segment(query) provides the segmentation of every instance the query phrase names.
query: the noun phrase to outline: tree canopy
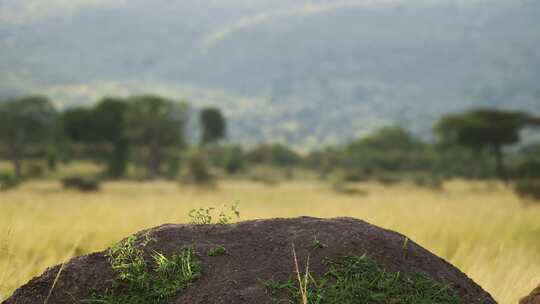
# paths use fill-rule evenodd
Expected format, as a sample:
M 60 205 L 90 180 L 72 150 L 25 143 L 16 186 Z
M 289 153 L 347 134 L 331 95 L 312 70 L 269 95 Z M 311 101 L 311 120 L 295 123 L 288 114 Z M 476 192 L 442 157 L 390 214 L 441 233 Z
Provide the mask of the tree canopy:
M 440 140 L 443 143 L 459 144 L 471 147 L 481 147 L 487 145 L 498 145 L 500 146 L 518 143 L 520 139 L 520 131 L 529 124 L 532 120 L 527 114 L 520 112 L 516 112 L 497 110 L 475 110 L 461 114 L 443 116 L 436 126 L 436 130 Z
M 93 110 L 93 114 L 95 122 L 95 132 L 98 138 L 111 142 L 118 142 L 124 140 L 126 135 L 124 130 L 125 122 L 125 116 L 128 106 L 127 102 L 123 99 L 109 97 L 103 99 L 97 104 Z
M 127 104 L 125 100 L 117 98 L 105 98 L 100 101 L 92 108 L 79 108 L 69 109 L 64 112 L 62 116 L 62 123 L 65 135 L 73 141 L 85 143 L 107 143 L 112 145 L 113 151 L 107 155 L 108 169 L 108 174 L 112 177 L 121 177 L 125 172 L 127 164 L 127 141 L 124 126 L 125 115 L 127 108 Z
M 147 175 L 151 178 L 159 175 L 164 155 L 163 155 L 165 147 L 183 147 L 185 144 L 185 138 L 184 131 L 187 120 L 186 113 L 186 105 L 182 103 L 178 103 L 158 96 L 150 95 L 143 95 L 130 98 L 128 101 L 128 106 L 125 117 L 125 125 L 126 135 L 129 141 L 134 144 L 143 146 L 148 149 L 147 168 Z
M 366 171 L 382 170 L 387 171 L 409 169 L 411 170 L 426 166 L 425 157 L 425 150 L 426 145 L 407 131 L 400 127 L 396 126 L 389 126 L 377 130 L 372 134 L 357 140 L 346 146 L 343 152 L 343 161 L 347 166 L 351 166 Z
M 201 110 L 200 117 L 200 121 L 202 132 L 201 141 L 201 145 L 205 145 L 210 143 L 214 143 L 226 136 L 226 126 L 225 119 L 220 109 L 216 108 L 205 108 Z
M 53 127 L 55 123 L 56 113 L 54 106 L 46 97 L 38 96 L 28 96 L 0 104 L 0 142 L 6 145 L 13 163 L 15 174 L 17 178 L 21 178 L 21 164 L 22 160 L 25 156 L 26 149 L 31 145 L 35 146 L 43 144 L 49 141 L 54 132 Z
M 421 149 L 424 145 L 422 142 L 413 136 L 406 130 L 398 126 L 388 126 L 377 130 L 372 134 L 366 137 L 360 139 L 350 145 L 350 149 L 362 149 L 382 150 L 404 151 L 411 151 Z
M 502 148 L 507 145 L 517 144 L 520 140 L 520 133 L 522 129 L 528 126 L 535 125 L 537 119 L 525 113 L 521 112 L 508 111 L 491 109 L 480 109 L 458 114 L 443 116 L 435 126 L 439 141 L 442 146 L 455 144 L 469 147 L 476 150 L 480 150 L 487 147 L 491 149 L 495 159 L 497 172 L 502 179 L 507 179 L 503 161 L 503 153 Z
M 70 139 L 77 142 L 95 142 L 98 138 L 98 134 L 94 131 L 97 126 L 93 112 L 91 109 L 83 108 L 76 108 L 72 109 L 69 109 L 62 113 L 61 124 L 62 124 L 65 135 Z

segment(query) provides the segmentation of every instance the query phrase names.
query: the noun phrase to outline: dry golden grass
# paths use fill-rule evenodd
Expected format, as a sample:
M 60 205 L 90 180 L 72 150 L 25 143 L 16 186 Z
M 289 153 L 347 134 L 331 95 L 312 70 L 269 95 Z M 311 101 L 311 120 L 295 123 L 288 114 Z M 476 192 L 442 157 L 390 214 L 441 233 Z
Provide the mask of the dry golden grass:
M 0 301 L 33 276 L 40 274 L 46 267 L 63 261 L 72 252 L 77 255 L 103 249 L 136 231 L 165 223 L 184 223 L 189 221 L 187 214 L 193 208 L 214 206 L 239 201 L 242 219 L 289 217 L 304 215 L 323 217 L 349 216 L 366 220 L 377 225 L 399 231 L 457 266 L 485 288 L 502 304 L 517 303 L 518 298 L 533 289 L 540 281 L 540 206 L 524 206 L 509 189 L 497 184 L 454 182 L 446 184 L 443 193 L 404 185 L 385 188 L 376 184 L 361 185 L 369 192 L 368 196 L 350 196 L 335 194 L 329 185 L 312 181 L 283 183 L 276 186 L 268 186 L 245 181 L 223 181 L 216 191 L 205 191 L 166 182 L 141 183 L 133 182 L 117 182 L 106 184 L 100 193 L 90 194 L 63 191 L 58 181 L 40 181 L 25 184 L 20 188 L 0 195 Z

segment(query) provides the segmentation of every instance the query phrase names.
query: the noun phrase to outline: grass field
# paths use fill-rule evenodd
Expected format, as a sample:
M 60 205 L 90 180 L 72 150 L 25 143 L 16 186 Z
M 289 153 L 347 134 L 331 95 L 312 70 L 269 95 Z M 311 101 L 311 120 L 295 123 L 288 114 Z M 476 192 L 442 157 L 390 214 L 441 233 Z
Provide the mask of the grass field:
M 58 181 L 38 181 L 27 183 L 15 190 L 0 194 L 0 300 L 6 298 L 19 286 L 45 269 L 72 256 L 103 249 L 136 231 L 165 223 L 184 223 L 189 221 L 188 213 L 192 208 L 215 206 L 240 201 L 241 219 L 289 217 L 304 215 L 323 217 L 348 216 L 363 219 L 383 227 L 397 230 L 451 262 L 479 283 L 502 304 L 515 303 L 540 282 L 540 205 L 523 205 L 509 189 L 494 183 L 469 183 L 457 181 L 447 183 L 441 193 L 404 184 L 386 188 L 378 184 L 361 184 L 368 194 L 360 196 L 349 196 L 335 193 L 327 184 L 314 181 L 293 181 L 272 186 L 246 181 L 223 181 L 215 191 L 197 189 L 168 182 L 116 182 L 105 184 L 102 192 L 91 194 L 63 191 Z

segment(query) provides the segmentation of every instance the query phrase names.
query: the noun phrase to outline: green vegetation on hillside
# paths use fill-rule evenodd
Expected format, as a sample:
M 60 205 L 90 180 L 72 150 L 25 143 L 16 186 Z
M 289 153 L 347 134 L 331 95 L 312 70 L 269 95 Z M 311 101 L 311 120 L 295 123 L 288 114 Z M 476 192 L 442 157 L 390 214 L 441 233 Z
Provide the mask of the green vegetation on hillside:
M 275 303 L 284 303 L 283 300 L 289 303 L 344 304 L 366 303 L 381 304 L 393 303 L 410 304 L 458 304 L 462 302 L 455 292 L 449 286 L 439 283 L 424 275 L 418 274 L 411 276 L 405 275 L 399 272 L 393 272 L 380 268 L 375 261 L 366 256 L 356 256 L 326 261 L 327 271 L 325 275 L 320 278 L 316 278 L 309 272 L 302 275 L 298 274 L 298 279 L 291 279 L 287 282 L 266 282 L 265 285 L 270 296 L 274 298 Z
M 165 303 L 187 286 L 201 277 L 202 269 L 200 262 L 196 258 L 192 248 L 186 248 L 178 253 L 168 257 L 158 252 L 151 253 L 151 264 L 145 258 L 143 249 L 151 239 L 147 239 L 140 241 L 134 235 L 126 240 L 117 244 L 110 249 L 108 256 L 111 266 L 116 274 L 116 278 L 111 289 L 107 291 L 105 295 L 97 296 L 93 299 L 81 301 L 85 303 L 128 304 L 156 304 Z

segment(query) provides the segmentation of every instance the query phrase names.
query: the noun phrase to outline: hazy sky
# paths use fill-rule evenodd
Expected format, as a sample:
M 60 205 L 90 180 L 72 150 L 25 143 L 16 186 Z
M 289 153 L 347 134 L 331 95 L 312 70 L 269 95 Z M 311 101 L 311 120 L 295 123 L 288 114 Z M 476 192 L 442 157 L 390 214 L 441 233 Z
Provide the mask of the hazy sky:
M 269 6 L 269 10 L 265 12 L 239 20 L 235 24 L 231 25 L 232 29 L 227 29 L 220 33 L 216 33 L 216 36 L 225 35 L 228 30 L 248 26 L 253 23 L 258 23 L 277 17 L 313 14 L 330 10 L 341 9 L 353 6 L 370 6 L 398 4 L 403 5 L 427 5 L 439 3 L 454 3 L 462 5 L 469 5 L 479 3 L 485 3 L 516 2 L 521 0 L 337 0 L 333 1 L 321 0 L 304 1 L 260 0 L 196 0 L 203 1 L 207 4 L 220 6 L 230 4 L 248 6 Z M 61 15 L 71 14 L 89 8 L 115 8 L 120 9 L 131 4 L 138 4 L 145 3 L 150 7 L 161 4 L 153 0 L 0 0 L 0 23 L 19 25 Z M 182 3 L 182 0 L 174 0 L 167 3 Z
M 100 7 L 104 8 L 109 7 L 119 7 L 123 5 L 128 4 L 129 0 L 0 0 L 0 23 L 23 24 L 29 22 L 34 22 L 40 19 L 58 15 L 70 14 L 83 9 L 91 7 Z

